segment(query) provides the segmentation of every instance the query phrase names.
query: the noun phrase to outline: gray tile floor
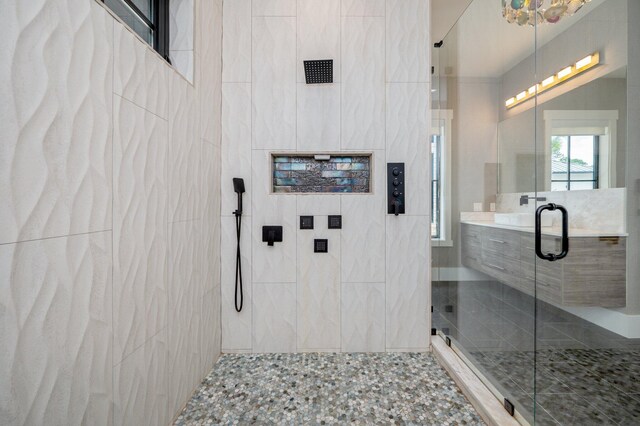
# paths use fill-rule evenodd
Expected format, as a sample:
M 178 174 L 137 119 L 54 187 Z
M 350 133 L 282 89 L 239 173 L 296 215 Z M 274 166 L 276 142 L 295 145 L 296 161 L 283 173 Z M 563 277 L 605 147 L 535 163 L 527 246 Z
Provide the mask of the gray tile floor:
M 452 380 L 429 353 L 335 354 L 305 354 L 223 355 L 210 374 L 203 382 L 176 421 L 176 425 L 241 424 L 418 424 L 443 425 L 483 425 L 482 421 Z
M 640 339 L 626 339 L 541 301 L 537 305 L 537 320 L 534 314 L 534 298 L 498 282 L 440 282 L 433 285 L 433 299 L 434 303 L 433 326 L 452 337 L 480 370 L 522 411 L 529 420 L 533 422 L 534 388 L 535 381 L 535 423 L 575 425 L 610 424 L 640 425 Z

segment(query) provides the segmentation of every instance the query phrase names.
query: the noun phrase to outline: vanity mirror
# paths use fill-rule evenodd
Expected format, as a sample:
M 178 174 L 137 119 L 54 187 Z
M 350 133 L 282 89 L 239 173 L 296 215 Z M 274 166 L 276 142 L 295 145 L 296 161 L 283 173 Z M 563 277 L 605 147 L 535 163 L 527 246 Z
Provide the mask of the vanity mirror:
M 498 192 L 503 193 L 514 193 L 538 191 L 568 191 L 625 187 L 626 116 L 627 92 L 626 67 L 622 67 L 581 86 L 569 81 L 564 88 L 565 92 L 542 103 L 536 108 L 524 108 L 500 121 L 498 125 Z

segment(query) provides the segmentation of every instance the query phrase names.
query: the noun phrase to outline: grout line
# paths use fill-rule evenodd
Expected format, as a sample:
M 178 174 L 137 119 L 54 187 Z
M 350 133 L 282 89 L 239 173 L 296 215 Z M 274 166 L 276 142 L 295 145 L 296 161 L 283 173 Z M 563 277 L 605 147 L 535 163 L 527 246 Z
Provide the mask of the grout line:
M 251 213 L 253 213 L 255 198 L 255 193 L 257 185 L 253 181 L 253 173 L 254 169 L 253 158 L 254 150 L 253 152 L 254 137 L 253 114 L 254 89 L 255 85 L 253 79 L 253 69 L 254 65 L 253 50 L 254 46 L 253 31 L 254 20 L 253 13 L 253 0 L 250 0 L 250 15 L 248 20 L 250 28 L 251 47 L 249 52 L 250 58 L 250 71 L 249 75 L 250 81 L 250 117 L 249 124 L 251 131 L 250 141 L 248 141 L 250 157 L 249 159 L 250 165 L 250 188 L 252 192 L 250 201 Z M 249 242 L 249 252 L 248 257 L 250 261 L 249 279 L 251 299 L 249 314 L 249 348 L 250 352 L 254 352 L 253 341 L 254 328 L 253 325 L 254 317 L 253 313 L 254 293 L 254 279 L 253 275 L 254 263 L 253 253 L 254 237 L 254 220 L 253 215 L 250 217 L 251 235 Z
M 115 333 L 114 326 L 115 322 L 114 307 L 114 265 L 115 253 L 114 254 L 115 236 L 112 229 L 111 234 L 111 323 L 110 327 L 111 335 L 111 361 L 110 363 L 112 367 L 111 372 L 111 399 L 110 404 L 114 419 L 116 415 L 115 378 L 115 369 L 113 368 L 115 360 L 114 356 L 115 340 Z M 113 91 L 115 83 L 115 20 L 112 20 L 112 45 L 113 45 L 111 69 L 112 74 L 111 99 L 111 127 L 112 149 L 111 186 L 112 184 L 111 193 L 112 203 L 111 208 L 112 212 L 111 219 L 113 229 L 115 198 L 115 192 L 114 187 L 115 179 L 114 172 L 115 168 L 114 150 L 115 129 L 114 128 L 115 112 L 114 108 L 116 95 Z
M 113 232 L 113 229 L 102 229 L 100 230 L 83 232 L 79 233 L 68 234 L 51 236 L 46 237 L 29 239 L 25 240 L 15 241 L 0 243 L 0 246 L 16 245 L 18 244 L 34 242 L 49 240 L 70 237 L 74 237 L 78 236 L 87 235 L 97 234 L 105 232 Z M 112 212 L 113 210 L 113 201 L 112 203 Z M 112 195 L 112 201 L 113 199 L 113 193 Z

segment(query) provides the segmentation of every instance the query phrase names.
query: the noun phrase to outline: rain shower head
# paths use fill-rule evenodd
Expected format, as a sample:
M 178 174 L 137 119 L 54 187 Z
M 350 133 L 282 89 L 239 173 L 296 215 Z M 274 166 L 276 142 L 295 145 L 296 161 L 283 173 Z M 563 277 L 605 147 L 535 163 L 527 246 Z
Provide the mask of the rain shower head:
M 326 59 L 324 60 L 305 60 L 304 63 L 306 82 L 308 84 L 314 84 L 333 83 L 333 59 Z

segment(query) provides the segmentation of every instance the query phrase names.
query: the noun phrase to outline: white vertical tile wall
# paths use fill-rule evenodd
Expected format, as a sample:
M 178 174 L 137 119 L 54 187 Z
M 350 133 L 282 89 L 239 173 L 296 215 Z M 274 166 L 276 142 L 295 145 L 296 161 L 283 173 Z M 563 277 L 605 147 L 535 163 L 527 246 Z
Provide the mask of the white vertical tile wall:
M 187 43 L 173 48 L 194 50 L 194 82 L 189 83 L 106 9 L 101 1 L 70 2 L 51 0 L 24 14 L 20 2 L 8 2 L 0 15 L 0 25 L 6 30 L 0 55 L 0 90 L 10 96 L 0 104 L 0 115 L 5 123 L 0 148 L 0 307 L 4 321 L 0 369 L 0 410 L 7 425 L 38 424 L 144 425 L 168 424 L 220 354 L 220 166 L 222 43 L 222 0 L 184 0 L 176 17 L 188 17 L 197 32 Z
M 428 145 L 430 56 L 429 31 L 429 0 L 252 0 L 225 2 L 223 116 L 222 247 L 222 284 L 223 350 L 232 352 L 426 350 L 429 339 L 429 224 Z M 370 152 L 374 156 L 372 175 L 372 194 L 296 195 L 271 193 L 271 153 L 284 151 L 329 152 Z M 245 279 L 245 307 L 239 315 L 233 308 L 235 261 L 235 220 L 231 214 L 236 202 L 230 178 L 243 177 L 247 188 L 243 226 L 243 275 Z M 389 160 L 407 163 L 408 214 L 397 218 L 386 214 L 386 164 Z M 304 59 L 334 59 L 334 83 L 327 85 L 305 85 L 303 67 Z M 262 240 L 262 225 L 283 225 L 284 241 L 270 248 Z M 329 239 L 329 254 L 313 254 L 313 238 Z M 299 230 L 299 215 L 314 215 L 315 230 Z M 343 229 L 327 230 L 327 215 L 343 215 Z
M 262 283 L 254 285 L 253 311 L 254 329 L 252 346 L 256 352 L 272 352 L 283 353 L 296 351 L 295 339 L 296 335 L 296 292 L 295 283 Z
M 253 124 L 252 128 L 253 148 L 258 149 L 276 148 L 281 149 L 294 149 L 296 141 L 296 83 L 295 79 L 296 55 L 296 19 L 291 17 L 255 17 L 252 22 L 252 93 L 253 111 L 252 118 Z
M 297 285 L 297 346 L 299 351 L 322 350 L 332 350 L 337 351 L 340 347 L 340 263 L 341 257 L 340 230 L 328 230 L 328 216 L 316 216 L 314 218 L 314 230 L 297 230 L 298 258 Z M 328 253 L 314 253 L 314 239 L 328 239 Z
M 342 94 L 341 147 L 346 150 L 369 149 L 384 149 L 385 141 L 385 36 L 384 18 L 378 18 L 344 17 L 342 21 L 342 72 Z
M 342 351 L 353 352 L 384 352 L 386 347 L 385 342 L 385 282 L 379 283 L 343 283 L 342 287 L 341 346 Z
M 366 16 L 385 17 L 385 8 L 386 4 L 385 0 L 342 0 L 341 5 L 342 16 Z
M 236 0 L 232 1 L 225 1 L 223 5 L 223 26 L 224 30 L 223 45 L 223 82 L 251 82 L 251 45 L 252 41 L 251 32 L 246 30 L 251 27 L 251 16 L 252 0 Z

